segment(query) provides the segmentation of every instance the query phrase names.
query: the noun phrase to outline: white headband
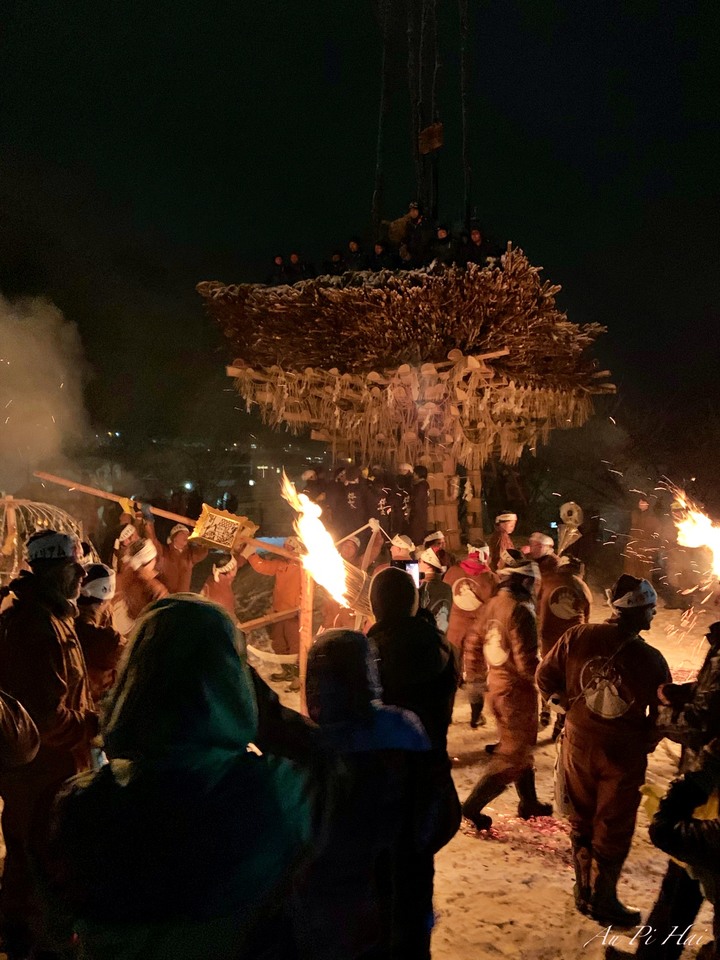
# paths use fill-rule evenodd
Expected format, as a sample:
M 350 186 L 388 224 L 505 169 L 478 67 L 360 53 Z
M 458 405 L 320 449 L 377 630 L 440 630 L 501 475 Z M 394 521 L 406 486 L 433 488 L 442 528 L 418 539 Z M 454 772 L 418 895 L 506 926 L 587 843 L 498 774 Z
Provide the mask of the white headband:
M 172 527 L 168 536 L 167 541 L 169 546 L 172 542 L 173 538 L 180 532 L 185 532 L 189 534 L 191 532 L 188 527 L 183 524 L 177 524 Z
M 103 577 L 99 577 L 84 584 L 81 588 L 81 595 L 100 600 L 105 600 L 110 599 L 114 596 L 116 588 L 116 572 L 106 566 L 107 575 Z
M 639 583 L 635 589 L 614 600 L 612 598 L 612 591 L 607 589 L 606 594 L 609 604 L 613 609 L 618 611 L 655 605 L 657 601 L 657 596 L 656 592 L 652 586 L 647 580 L 643 579 Z
M 143 566 L 149 563 L 157 557 L 157 551 L 152 541 L 146 540 L 138 552 L 130 556 L 127 561 L 129 567 L 133 570 L 137 571 Z
M 228 562 L 224 565 L 219 567 L 213 564 L 212 572 L 213 578 L 216 583 L 218 582 L 221 575 L 235 572 L 237 568 L 237 562 L 234 556 L 231 556 Z
M 469 555 L 474 554 L 478 554 L 485 561 L 489 560 L 490 552 L 490 548 L 486 543 L 481 546 L 471 545 L 473 544 L 467 544 L 467 551 Z
M 554 547 L 554 540 L 549 536 L 540 532 L 534 532 L 529 538 L 529 542 L 533 543 L 537 543 L 550 548 Z
M 397 535 L 391 539 L 391 545 L 401 550 L 411 552 L 416 550 L 415 544 L 405 535 Z
M 32 535 L 27 544 L 27 552 L 29 564 L 41 560 L 74 559 L 79 562 L 82 555 L 80 543 L 74 536 L 54 531 L 49 531 L 44 535 Z
M 424 544 L 428 544 L 440 540 L 445 540 L 445 536 L 443 532 L 439 530 L 431 533 L 426 536 L 424 540 Z
M 128 540 L 136 531 L 136 529 L 133 524 L 128 524 L 123 527 L 119 534 L 118 539 L 119 543 L 121 544 Z
M 518 519 L 516 514 L 511 512 L 505 512 L 507 513 L 502 513 L 496 516 L 495 521 L 496 524 L 505 522 L 516 521 Z
M 441 572 L 445 570 L 436 554 L 433 550 L 428 548 L 419 555 L 419 560 L 433 567 Z
M 505 564 L 505 566 L 497 570 L 497 576 L 503 578 L 515 575 L 540 579 L 540 571 L 537 563 L 533 560 L 528 560 L 516 561 L 507 551 L 503 551 L 501 558 Z

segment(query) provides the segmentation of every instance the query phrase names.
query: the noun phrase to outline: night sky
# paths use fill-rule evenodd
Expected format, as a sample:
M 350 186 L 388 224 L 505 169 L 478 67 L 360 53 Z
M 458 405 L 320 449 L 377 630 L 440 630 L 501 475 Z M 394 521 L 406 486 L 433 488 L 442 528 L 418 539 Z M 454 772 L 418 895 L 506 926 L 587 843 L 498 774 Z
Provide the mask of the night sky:
M 151 2 L 144 0 L 5 0 L 0 37 L 0 287 L 6 295 L 38 293 L 52 298 L 78 326 L 94 376 L 86 391 L 94 422 L 144 435 L 177 433 L 207 416 L 237 417 L 222 369 L 228 357 L 193 288 L 200 279 L 264 280 L 272 253 L 296 247 L 317 263 L 355 232 L 369 236 L 380 62 L 379 30 L 369 2 Z M 501 242 L 511 239 L 564 288 L 560 302 L 576 322 L 600 321 L 610 328 L 599 350 L 630 404 L 641 402 L 683 410 L 714 393 L 720 346 L 718 53 L 719 6 L 711 0 L 540 3 L 536 0 L 472 2 L 474 207 L 487 232 Z M 461 209 L 456 8 L 449 0 L 442 6 L 444 150 L 440 169 L 442 219 L 458 222 Z M 392 103 L 385 216 L 399 216 L 413 197 L 405 76 L 399 69 Z

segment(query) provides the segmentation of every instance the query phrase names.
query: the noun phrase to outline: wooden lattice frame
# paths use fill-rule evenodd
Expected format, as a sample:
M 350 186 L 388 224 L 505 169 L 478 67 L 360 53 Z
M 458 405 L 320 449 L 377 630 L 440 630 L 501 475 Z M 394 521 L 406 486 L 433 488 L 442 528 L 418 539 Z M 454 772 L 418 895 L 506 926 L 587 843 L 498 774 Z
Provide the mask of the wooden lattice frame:
M 232 345 L 237 359 L 230 371 L 249 408 L 256 403 L 265 421 L 274 426 L 284 424 L 293 432 L 311 428 L 316 438 L 347 445 L 365 461 L 391 462 L 449 458 L 477 470 L 495 451 L 507 462 L 516 462 L 523 449 L 546 439 L 551 429 L 582 425 L 591 412 L 593 394 L 614 391 L 607 371 L 598 371 L 588 349 L 604 329 L 597 324 L 575 325 L 554 304 L 558 288 L 540 280 L 540 269 L 531 265 L 521 251 L 508 249 L 500 266 L 453 268 L 434 266 L 422 271 L 349 274 L 339 278 L 324 277 L 290 286 L 199 284 L 198 289 Z

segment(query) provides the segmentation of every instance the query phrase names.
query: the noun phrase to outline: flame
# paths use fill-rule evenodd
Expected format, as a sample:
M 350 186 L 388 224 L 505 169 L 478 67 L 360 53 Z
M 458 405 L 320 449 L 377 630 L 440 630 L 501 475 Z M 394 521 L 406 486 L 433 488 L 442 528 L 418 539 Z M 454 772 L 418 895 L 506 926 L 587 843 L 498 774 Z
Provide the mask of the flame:
M 304 494 L 297 494 L 295 487 L 283 472 L 282 487 L 282 495 L 298 514 L 294 527 L 307 552 L 301 556 L 301 562 L 316 583 L 320 584 L 340 606 L 349 607 L 348 588 L 344 560 L 335 547 L 332 537 L 320 519 L 322 509 Z
M 712 555 L 711 569 L 714 577 L 720 578 L 720 525 L 716 524 L 691 501 L 682 490 L 675 488 L 672 491 L 675 497 L 672 509 L 673 517 L 677 529 L 678 541 L 679 545 L 691 548 L 705 547 L 709 549 Z

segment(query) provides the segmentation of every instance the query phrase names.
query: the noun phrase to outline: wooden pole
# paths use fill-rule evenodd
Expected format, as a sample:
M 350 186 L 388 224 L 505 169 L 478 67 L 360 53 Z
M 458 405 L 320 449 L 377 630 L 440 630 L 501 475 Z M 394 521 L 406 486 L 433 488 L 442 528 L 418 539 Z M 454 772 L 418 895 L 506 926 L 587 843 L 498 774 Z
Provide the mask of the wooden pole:
M 125 497 L 96 488 L 85 485 L 60 477 L 39 471 L 32 475 L 41 480 L 68 488 L 68 489 L 118 503 L 122 504 L 127 500 L 132 498 Z M 194 527 L 196 521 L 190 518 L 150 506 L 150 510 L 153 515 Z
M 244 632 L 249 632 L 260 628 L 292 617 L 300 612 L 300 607 L 294 608 L 282 611 L 276 611 L 258 618 L 238 624 L 238 629 Z
M 309 572 L 303 568 L 301 582 L 299 641 L 299 669 L 300 691 L 301 712 L 307 716 L 306 685 L 307 663 L 308 654 L 313 642 L 313 608 L 314 582 Z
M 130 498 L 74 482 L 70 480 L 38 471 L 33 474 L 37 478 L 82 493 L 122 504 Z M 300 558 L 295 554 L 281 547 L 252 538 L 240 537 L 238 540 L 267 552 L 273 553 L 295 562 L 300 562 Z M 190 526 L 194 528 L 196 520 L 158 508 L 150 506 L 150 512 L 154 515 Z

